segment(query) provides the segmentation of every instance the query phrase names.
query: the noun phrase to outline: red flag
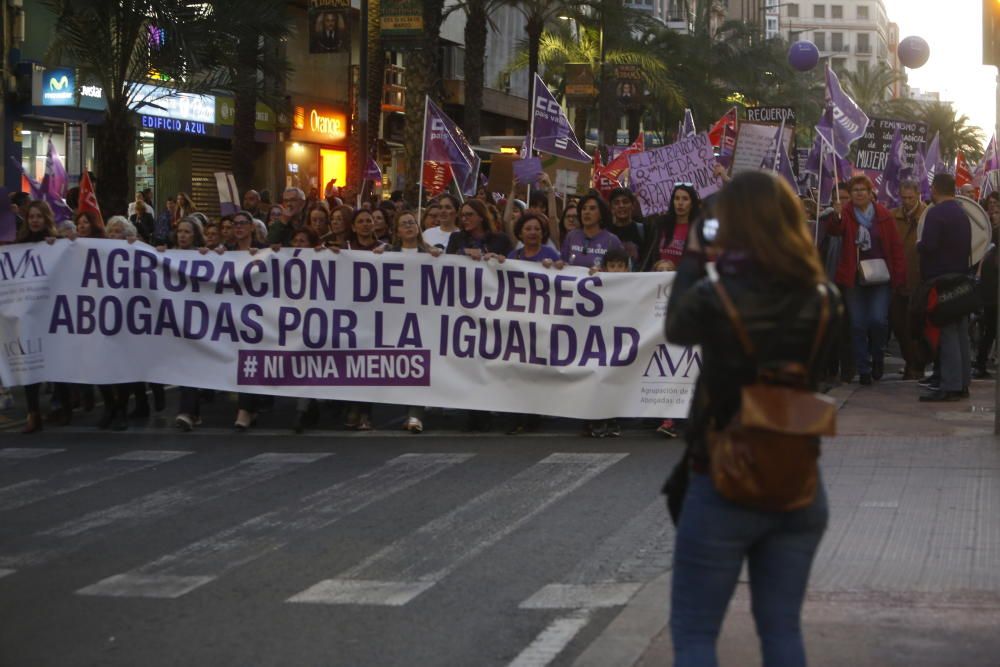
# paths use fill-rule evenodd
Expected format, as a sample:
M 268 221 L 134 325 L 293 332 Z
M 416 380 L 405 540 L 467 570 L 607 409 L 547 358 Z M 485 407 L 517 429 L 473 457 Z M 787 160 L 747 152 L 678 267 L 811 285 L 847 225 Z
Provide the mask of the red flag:
M 423 165 L 423 186 L 428 192 L 429 196 L 433 197 L 446 191 L 454 176 L 450 163 L 446 162 L 430 161 L 426 161 Z
M 734 106 L 722 117 L 713 125 L 709 132 L 709 137 L 711 144 L 715 147 L 719 147 L 722 141 L 724 133 L 728 130 L 731 135 L 735 136 L 738 123 L 737 108 Z
M 613 176 L 609 174 L 610 165 L 606 167 L 601 164 L 600 152 L 595 152 L 594 161 L 594 173 L 592 187 L 606 200 L 610 197 L 610 193 L 617 187 L 621 187 L 621 183 Z
M 104 223 L 93 186 L 88 172 L 84 170 L 80 181 L 77 214 L 84 212 L 88 212 L 95 218 L 97 227 L 103 231 L 104 227 Z
M 644 151 L 644 133 L 639 133 L 635 142 L 627 148 L 607 165 L 603 170 L 605 175 L 613 179 L 617 180 L 623 171 L 628 169 L 628 156 L 637 153 Z
M 955 177 L 956 183 L 956 187 L 961 188 L 964 184 L 972 183 L 972 175 L 965 158 L 963 152 L 958 152 L 957 155 Z

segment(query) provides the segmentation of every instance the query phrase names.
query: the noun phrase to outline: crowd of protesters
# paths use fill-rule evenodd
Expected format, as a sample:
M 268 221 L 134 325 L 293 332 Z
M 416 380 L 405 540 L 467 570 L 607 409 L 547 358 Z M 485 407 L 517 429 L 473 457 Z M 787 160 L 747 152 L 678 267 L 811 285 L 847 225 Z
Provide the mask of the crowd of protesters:
M 255 252 L 262 248 L 287 247 L 361 251 L 464 255 L 473 261 L 486 259 L 534 261 L 553 271 L 569 265 L 596 271 L 675 272 L 685 252 L 690 232 L 704 217 L 712 202 L 703 202 L 692 183 L 674 183 L 669 208 L 664 214 L 644 218 L 630 189 L 618 187 L 604 196 L 593 190 L 579 197 L 558 197 L 545 175 L 531 190 L 527 202 L 517 199 L 516 183 L 505 199 L 489 195 L 484 188 L 466 199 L 447 193 L 431 198 L 417 211 L 409 209 L 398 191 L 387 200 L 348 201 L 332 191 L 325 197 L 290 187 L 273 203 L 267 191 L 247 190 L 239 212 L 216 219 L 207 217 L 184 192 L 167 198 L 157 215 L 148 191 L 138 195 L 125 216 L 114 215 L 104 225 L 87 211 L 57 226 L 48 205 L 19 193 L 10 198 L 18 220 L 17 243 L 53 242 L 60 237 L 104 238 L 198 252 Z M 862 175 L 840 185 L 839 202 L 818 214 L 809 200 L 802 200 L 815 224 L 815 239 L 830 279 L 842 290 L 848 315 L 826 380 L 869 385 L 885 376 L 884 357 L 890 331 L 897 339 L 906 365 L 901 378 L 920 381 L 931 390 L 924 400 L 958 400 L 968 395 L 970 357 L 968 325 L 961 322 L 933 334 L 936 347 L 931 349 L 915 311 L 926 280 L 948 272 L 970 271 L 981 277 L 986 311 L 980 314 L 974 377 L 985 377 L 996 331 L 996 250 L 978 265 L 969 267 L 967 245 L 945 232 L 934 237 L 953 240 L 948 244 L 917 243 L 917 224 L 925 208 L 916 183 L 903 183 L 901 207 L 891 211 L 876 202 L 872 183 Z M 130 420 L 150 415 L 145 384 L 98 387 L 104 405 L 103 428 L 126 429 Z M 75 404 L 89 410 L 94 404 L 94 388 L 54 383 L 48 422 L 68 424 Z M 944 173 L 933 183 L 937 217 L 927 222 L 930 229 L 953 224 L 962 211 L 953 209 L 954 181 Z M 213 391 L 182 387 L 176 425 L 185 432 L 200 425 L 200 403 L 213 399 Z M 248 429 L 273 399 L 255 394 L 239 394 L 235 428 Z M 336 403 L 347 429 L 373 429 L 371 403 Z M 292 426 L 297 433 L 320 422 L 320 401 L 300 399 Z M 26 386 L 28 415 L 25 433 L 42 429 L 41 385 Z M 883 259 L 888 273 L 885 282 L 863 285 L 857 277 L 860 262 Z M 596 437 L 621 435 L 618 421 L 587 422 L 584 433 Z M 469 412 L 464 426 L 469 430 L 489 430 L 493 426 L 490 412 Z M 423 407 L 409 407 L 404 427 L 415 434 L 423 431 Z M 510 434 L 537 429 L 540 417 L 518 414 Z M 984 203 L 996 232 L 1000 219 L 1000 195 L 993 193 Z M 667 437 L 677 437 L 679 423 L 666 418 L 656 430 Z M 150 385 L 155 411 L 165 410 L 163 387 Z M 935 372 L 924 377 L 931 363 Z

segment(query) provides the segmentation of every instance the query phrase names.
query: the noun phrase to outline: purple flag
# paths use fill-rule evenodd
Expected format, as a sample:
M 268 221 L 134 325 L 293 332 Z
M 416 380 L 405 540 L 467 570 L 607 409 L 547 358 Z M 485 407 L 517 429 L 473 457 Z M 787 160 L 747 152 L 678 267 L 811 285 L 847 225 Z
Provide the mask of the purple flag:
M 13 242 L 16 238 L 16 217 L 9 203 L 9 192 L 6 187 L 0 186 L 0 219 L 0 243 L 6 243 Z
M 591 157 L 583 150 L 562 109 L 541 78 L 536 73 L 534 85 L 535 89 L 531 147 L 535 150 L 541 151 L 578 162 L 591 162 Z
M 787 152 L 787 148 L 783 141 L 779 143 L 777 163 L 775 171 L 783 177 L 795 193 L 801 194 L 800 186 L 797 181 Z
M 941 158 L 939 133 L 936 133 L 927 148 L 924 158 L 924 162 L 926 174 L 925 178 L 927 197 L 930 198 L 931 187 L 935 174 L 946 172 L 946 167 Z
M 688 138 L 697 134 L 697 130 L 696 130 L 692 112 L 690 108 L 686 108 L 681 133 L 681 138 Z
M 900 206 L 899 188 L 906 159 L 905 152 L 905 146 L 902 141 L 901 130 L 897 127 L 893 137 L 885 167 L 881 175 L 881 182 L 878 189 L 878 201 L 889 208 L 895 208 Z
M 51 139 L 49 139 L 48 144 L 45 168 L 45 177 L 49 183 L 48 192 L 59 198 L 65 198 L 68 186 L 68 179 L 67 174 Z
M 528 185 L 534 185 L 543 172 L 541 159 L 537 157 L 522 159 L 513 161 L 513 173 L 518 183 Z
M 921 196 L 925 201 L 930 199 L 930 193 L 927 169 L 924 154 L 918 150 L 915 154 L 912 175 L 913 179 L 919 184 Z
M 842 90 L 839 80 L 833 70 L 828 66 L 826 72 L 826 99 L 827 109 L 821 118 L 817 127 L 829 131 L 828 140 L 839 157 L 846 158 L 851 144 L 865 134 L 869 121 L 867 116 L 854 101 Z
M 996 138 L 995 134 L 991 139 L 986 149 L 982 163 L 985 167 L 984 171 L 988 173 L 991 171 L 1000 170 L 1000 156 L 998 158 Z
M 41 184 L 39 184 L 24 170 L 23 166 L 12 157 L 11 161 L 21 172 L 24 178 L 29 183 L 29 194 L 32 200 L 40 200 L 48 203 L 53 212 L 55 222 L 59 222 L 73 219 L 73 211 L 66 203 L 64 199 L 50 192 L 50 175 L 46 173 Z
M 474 195 L 476 188 L 479 159 L 471 149 L 458 129 L 437 105 L 427 98 L 427 113 L 425 118 L 424 139 L 424 161 L 450 165 L 456 183 L 464 195 Z M 459 132 L 453 134 L 451 127 Z
M 374 183 L 376 187 L 381 187 L 382 183 L 382 173 L 380 168 L 374 158 L 369 157 L 366 166 L 365 171 L 363 175 L 363 179 Z

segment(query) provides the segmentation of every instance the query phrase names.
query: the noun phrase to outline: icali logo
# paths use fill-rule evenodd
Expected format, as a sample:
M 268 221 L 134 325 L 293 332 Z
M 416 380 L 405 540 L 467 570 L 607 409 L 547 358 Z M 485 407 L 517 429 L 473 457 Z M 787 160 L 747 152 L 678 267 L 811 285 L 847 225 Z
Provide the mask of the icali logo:
M 0 280 L 4 281 L 29 278 L 39 278 L 47 276 L 41 256 L 34 255 L 32 249 L 28 249 L 17 255 L 11 252 L 6 252 L 0 255 Z
M 42 337 L 25 339 L 19 338 L 9 341 L 3 342 L 3 351 L 6 358 L 35 356 L 42 354 Z
M 667 344 L 658 345 L 646 366 L 643 377 L 653 377 L 669 378 L 677 377 L 688 378 L 693 374 L 700 374 L 702 364 L 700 356 L 692 347 L 686 347 L 678 354 L 672 354 Z

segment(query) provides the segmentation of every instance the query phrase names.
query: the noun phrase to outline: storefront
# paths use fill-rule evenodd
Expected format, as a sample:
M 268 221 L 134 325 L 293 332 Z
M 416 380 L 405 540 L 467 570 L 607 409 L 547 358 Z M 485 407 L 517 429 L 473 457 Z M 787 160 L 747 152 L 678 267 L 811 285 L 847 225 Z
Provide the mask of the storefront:
M 47 68 L 37 65 L 27 65 L 31 70 L 31 105 L 23 108 L 15 123 L 14 138 L 20 145 L 20 162 L 25 172 L 40 183 L 44 176 L 49 139 L 67 171 L 70 188 L 77 185 L 83 169 L 94 171 L 95 141 L 89 129 L 101 123 L 105 106 L 101 89 L 95 86 L 82 85 L 78 99 L 76 92 L 75 70 L 68 68 Z M 27 183 L 22 183 L 21 188 L 27 192 Z
M 327 103 L 293 97 L 292 124 L 288 141 L 285 146 L 285 187 L 300 187 L 307 195 L 314 190 L 319 196 L 324 196 L 329 186 L 344 187 L 347 183 L 348 150 L 347 146 L 349 127 L 348 115 L 345 108 L 333 106 Z

